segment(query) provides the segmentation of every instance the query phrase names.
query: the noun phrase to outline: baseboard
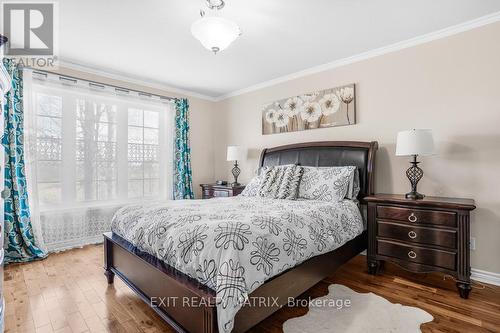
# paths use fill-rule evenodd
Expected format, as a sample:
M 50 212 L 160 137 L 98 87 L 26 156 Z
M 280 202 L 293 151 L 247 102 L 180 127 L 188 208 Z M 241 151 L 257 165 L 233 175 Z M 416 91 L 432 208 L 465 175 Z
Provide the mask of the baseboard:
M 486 283 L 498 286 L 500 286 L 500 274 L 482 270 L 472 268 L 471 271 L 471 279 L 472 279 L 479 282 Z M 366 255 L 366 250 L 360 253 L 362 255 Z
M 473 280 L 498 286 L 500 286 L 500 274 L 486 271 L 472 268 L 471 271 L 471 277 Z
M 47 251 L 50 253 L 55 253 L 64 251 L 75 248 L 80 248 L 84 246 L 94 244 L 98 244 L 103 242 L 103 235 L 96 235 L 94 236 L 86 237 L 59 242 L 54 243 L 46 244 Z

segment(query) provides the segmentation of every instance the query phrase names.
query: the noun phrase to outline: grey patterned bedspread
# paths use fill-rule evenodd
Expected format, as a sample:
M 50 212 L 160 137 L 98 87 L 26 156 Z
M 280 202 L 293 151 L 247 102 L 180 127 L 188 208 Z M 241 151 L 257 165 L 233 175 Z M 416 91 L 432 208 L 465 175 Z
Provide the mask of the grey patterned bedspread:
M 221 198 L 206 200 L 186 200 L 125 206 L 115 213 L 112 223 L 112 231 L 142 250 L 162 260 L 169 265 L 216 291 L 219 332 L 229 332 L 233 329 L 235 315 L 245 302 L 247 296 L 267 280 L 296 265 L 310 258 L 334 250 L 363 232 L 363 224 L 361 214 L 357 204 L 349 199 L 338 203 L 310 200 L 284 200 L 240 196 L 229 198 Z

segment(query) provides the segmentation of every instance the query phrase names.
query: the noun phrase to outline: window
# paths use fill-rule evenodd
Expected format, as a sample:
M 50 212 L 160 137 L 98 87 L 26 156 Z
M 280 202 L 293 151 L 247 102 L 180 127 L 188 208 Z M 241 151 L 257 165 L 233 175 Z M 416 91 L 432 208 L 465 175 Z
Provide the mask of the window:
M 50 250 L 68 247 L 68 238 L 74 238 L 76 246 L 101 238 L 102 232 L 109 231 L 112 213 L 126 203 L 150 200 L 165 200 L 171 198 L 172 161 L 173 157 L 174 113 L 171 103 L 131 93 L 124 93 L 110 87 L 93 87 L 86 82 L 66 80 L 52 74 L 38 78 L 28 70 L 25 76 L 25 97 L 31 97 L 25 112 L 26 141 L 27 151 L 27 176 L 32 188 L 31 199 L 36 201 L 33 205 L 32 214 L 38 214 L 44 238 Z
M 159 186 L 160 181 L 159 174 L 159 161 L 158 157 L 159 151 L 159 115 L 157 111 L 146 110 L 142 109 L 128 109 L 128 194 L 129 198 L 156 196 L 159 191 Z
M 96 200 L 103 201 L 117 199 L 117 176 L 116 133 L 117 127 L 116 118 L 117 108 L 116 104 L 109 104 L 93 101 L 87 101 L 83 99 L 77 99 L 76 110 L 76 201 L 81 202 Z
M 168 126 L 165 122 L 165 113 L 171 110 L 163 105 L 143 103 L 139 98 L 132 100 L 128 97 L 106 96 L 100 92 L 94 96 L 89 88 L 83 95 L 82 88 L 55 84 L 33 80 L 32 90 L 36 115 L 36 150 L 38 197 L 41 208 L 61 205 L 102 204 L 108 202 L 162 197 L 167 198 L 166 178 L 165 165 L 166 154 L 169 150 L 165 138 L 160 138 L 160 133 Z
M 60 202 L 62 197 L 61 188 L 62 141 L 62 101 L 61 97 L 48 95 L 42 93 L 38 93 L 35 98 L 36 104 L 35 110 L 36 114 L 37 129 L 36 136 L 36 159 L 38 163 L 37 171 L 38 189 L 41 204 L 47 204 Z

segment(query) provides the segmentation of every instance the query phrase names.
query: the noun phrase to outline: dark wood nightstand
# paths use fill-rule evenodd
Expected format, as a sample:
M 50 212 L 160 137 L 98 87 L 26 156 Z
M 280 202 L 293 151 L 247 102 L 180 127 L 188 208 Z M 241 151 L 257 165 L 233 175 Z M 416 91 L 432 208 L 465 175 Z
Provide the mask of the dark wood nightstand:
M 427 272 L 436 271 L 446 273 L 455 277 L 457 287 L 462 298 L 467 298 L 471 289 L 470 276 L 470 253 L 469 249 L 470 227 L 470 211 L 475 209 L 474 200 L 453 198 L 429 197 L 419 200 L 408 200 L 402 195 L 379 194 L 365 198 L 368 205 L 368 253 L 367 257 L 369 273 L 375 275 L 383 265 L 384 261 L 389 261 L 397 264 L 403 268 L 413 272 Z
M 239 195 L 245 187 L 245 185 L 232 186 L 231 184 L 226 185 L 208 184 L 201 184 L 202 190 L 202 199 L 209 199 L 215 197 L 230 197 Z

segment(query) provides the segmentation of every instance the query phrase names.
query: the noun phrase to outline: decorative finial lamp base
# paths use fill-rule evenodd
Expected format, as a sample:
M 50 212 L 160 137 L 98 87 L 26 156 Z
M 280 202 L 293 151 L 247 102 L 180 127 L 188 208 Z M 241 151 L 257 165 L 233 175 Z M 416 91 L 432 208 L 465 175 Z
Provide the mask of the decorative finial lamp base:
M 236 160 L 234 166 L 232 169 L 232 173 L 234 178 L 234 182 L 230 185 L 234 186 L 238 186 L 241 184 L 238 181 L 238 176 L 239 176 L 241 171 L 239 167 L 238 168 L 238 163 Z
M 406 193 L 405 196 L 406 199 L 415 200 L 423 199 L 426 196 L 417 192 L 408 192 L 410 193 Z
M 239 186 L 238 178 L 241 172 L 241 171 L 238 165 L 238 161 L 246 159 L 247 155 L 247 150 L 244 148 L 240 146 L 228 146 L 227 149 L 227 155 L 226 160 L 229 161 L 234 161 L 234 165 L 231 171 L 232 171 L 233 176 L 234 178 L 234 182 L 230 185 L 235 186 Z
M 424 174 L 423 170 L 417 165 L 421 162 L 417 162 L 417 155 L 413 155 L 413 160 L 409 163 L 413 165 L 411 167 L 407 169 L 406 174 L 411 184 L 411 192 L 405 194 L 406 199 L 410 199 L 414 200 L 423 199 L 424 195 L 418 192 L 417 191 L 417 185 L 418 183 L 422 178 Z

